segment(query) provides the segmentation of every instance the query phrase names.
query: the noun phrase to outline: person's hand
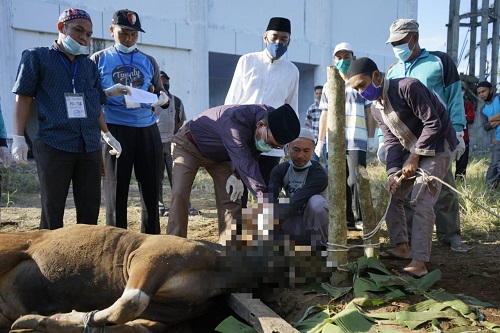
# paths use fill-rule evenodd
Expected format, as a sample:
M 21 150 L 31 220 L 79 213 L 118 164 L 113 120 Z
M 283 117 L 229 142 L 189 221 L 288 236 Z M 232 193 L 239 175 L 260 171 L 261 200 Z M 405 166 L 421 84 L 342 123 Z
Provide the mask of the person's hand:
M 464 139 L 463 140 L 464 132 L 462 131 L 460 132 L 456 132 L 456 136 L 459 142 L 453 153 L 454 156 L 453 156 L 455 160 L 459 160 L 465 151 L 466 147 Z
M 407 179 L 415 175 L 417 169 L 420 161 L 420 156 L 414 153 L 411 153 L 405 162 L 402 169 L 402 173 L 406 179 Z
M 28 149 L 29 149 L 24 136 L 14 135 L 13 134 L 12 155 L 13 158 L 16 163 L 25 164 L 27 163 L 27 159 Z
M 392 194 L 395 194 L 397 190 L 400 186 L 403 179 L 405 178 L 404 175 L 403 175 L 399 173 L 395 173 L 391 175 L 390 175 L 387 180 L 386 185 L 387 190 Z
M 386 163 L 386 150 L 385 146 L 383 142 L 379 142 L 377 153 L 377 157 L 380 162 L 385 165 Z
M 374 137 L 370 137 L 372 138 L 368 138 L 367 142 L 368 146 L 368 152 L 373 153 L 375 153 L 377 150 L 377 145 L 376 141 Z
M 11 158 L 10 153 L 8 147 L 4 146 L 0 147 L 0 158 L 2 159 L 3 165 L 6 169 L 7 168 L 11 165 Z
M 165 105 L 167 102 L 168 104 L 169 99 L 168 95 L 165 92 L 161 91 L 160 94 L 159 98 L 158 96 L 158 101 L 152 104 L 151 106 L 154 107 Z
M 126 94 L 131 95 L 132 93 L 130 87 L 127 86 L 122 84 L 116 84 L 104 90 L 106 96 L 111 97 L 120 95 L 124 95 Z
M 318 140 L 318 141 L 315 147 L 314 152 L 317 155 L 315 156 L 321 157 L 323 149 L 324 143 L 324 141 Z
M 114 138 L 112 134 L 108 131 L 107 133 L 101 132 L 101 133 L 104 140 L 112 149 L 108 152 L 112 155 L 116 155 L 116 158 L 119 158 L 120 154 L 121 154 L 122 150 L 121 144 Z
M 227 179 L 226 186 L 226 190 L 229 195 L 230 193 L 230 200 L 233 202 L 241 198 L 242 194 L 243 194 L 244 188 L 243 184 L 241 180 L 236 178 L 233 174 Z M 231 189 L 232 187 L 232 191 L 231 193 Z

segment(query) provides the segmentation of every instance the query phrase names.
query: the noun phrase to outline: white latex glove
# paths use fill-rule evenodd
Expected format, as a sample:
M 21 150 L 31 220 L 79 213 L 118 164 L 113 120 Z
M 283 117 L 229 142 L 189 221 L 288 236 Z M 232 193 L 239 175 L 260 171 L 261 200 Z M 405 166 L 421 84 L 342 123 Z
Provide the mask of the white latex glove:
M 372 138 L 368 138 L 367 142 L 368 146 L 368 152 L 373 153 L 377 152 L 377 145 L 376 141 L 374 137 L 370 137 Z
M 243 184 L 241 180 L 236 178 L 233 174 L 227 179 L 226 186 L 226 190 L 229 195 L 230 193 L 230 200 L 234 202 L 238 199 L 240 199 L 243 193 L 244 189 Z M 231 186 L 232 188 L 232 193 L 231 190 Z
M 462 131 L 460 132 L 456 132 L 456 136 L 459 142 L 453 153 L 454 155 L 454 159 L 458 161 L 465 151 L 466 147 L 464 139 L 463 140 L 464 132 Z
M 324 141 L 321 141 L 319 139 L 314 150 L 314 153 L 319 157 L 321 157 L 323 149 L 324 143 Z
M 129 87 L 125 85 L 121 84 L 116 84 L 104 90 L 105 94 L 109 97 L 121 95 L 125 95 L 126 94 L 131 95 L 132 93 Z
M 28 151 L 29 149 L 24 136 L 14 135 L 13 134 L 12 155 L 13 158 L 16 163 L 25 164 L 27 163 L 27 157 Z
M 108 152 L 112 155 L 116 155 L 116 158 L 120 158 L 119 157 L 122 151 L 122 148 L 120 144 L 113 136 L 109 131 L 105 133 L 101 131 L 102 136 L 104 140 L 109 146 L 113 148 Z
M 1 147 L 0 148 L 0 158 L 2 159 L 4 168 L 8 168 L 11 164 L 11 158 L 8 147 L 3 146 Z
M 160 94 L 159 98 L 158 96 L 158 101 L 152 104 L 151 106 L 154 107 L 165 105 L 169 100 L 169 98 L 167 94 L 165 92 L 161 91 Z
M 380 162 L 385 165 L 386 163 L 386 150 L 385 146 L 383 142 L 379 142 L 377 153 L 377 157 Z

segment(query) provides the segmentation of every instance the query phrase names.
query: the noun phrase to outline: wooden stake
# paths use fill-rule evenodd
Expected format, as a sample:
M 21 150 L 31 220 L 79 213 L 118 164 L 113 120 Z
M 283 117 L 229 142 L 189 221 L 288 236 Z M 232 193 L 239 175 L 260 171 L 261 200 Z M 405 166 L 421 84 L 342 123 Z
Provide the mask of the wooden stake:
M 363 222 L 364 226 L 363 233 L 368 233 L 375 229 L 378 220 L 373 206 L 370 185 L 368 172 L 365 167 L 359 165 L 357 169 L 357 179 L 358 193 L 362 193 L 359 197 L 360 206 L 363 218 Z M 379 253 L 379 248 L 371 247 L 365 247 L 364 254 L 368 257 L 378 257 Z M 370 238 L 364 241 L 364 245 L 379 244 L 379 231 Z
M 329 243 L 346 246 L 347 242 L 346 207 L 346 157 L 345 134 L 345 83 L 336 67 L 331 66 L 327 68 L 328 85 L 327 89 L 328 103 L 328 118 L 327 122 L 328 144 L 328 166 L 329 218 Z M 348 251 L 332 252 L 330 250 L 328 258 L 329 265 L 338 269 L 333 271 L 330 281 L 332 285 L 337 285 L 348 278 L 348 272 L 344 270 L 347 263 Z M 334 245 L 327 247 L 331 250 L 337 250 L 341 248 Z

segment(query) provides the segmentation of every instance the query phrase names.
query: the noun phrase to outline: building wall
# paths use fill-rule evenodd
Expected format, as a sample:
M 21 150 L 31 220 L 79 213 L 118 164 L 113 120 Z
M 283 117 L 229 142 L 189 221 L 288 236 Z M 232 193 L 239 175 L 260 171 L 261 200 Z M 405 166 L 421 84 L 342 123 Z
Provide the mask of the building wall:
M 259 51 L 264 48 L 262 37 L 270 17 L 281 16 L 289 18 L 292 23 L 292 36 L 290 48 L 285 57 L 297 64 L 301 74 L 299 93 L 299 105 L 302 121 L 306 109 L 313 102 L 313 86 L 326 82 L 326 67 L 331 65 L 333 48 L 338 42 L 347 41 L 353 46 L 356 56 L 371 56 L 381 68 L 386 68 L 394 59 L 391 48 L 385 44 L 388 34 L 388 27 L 398 17 L 417 18 L 418 0 L 352 0 L 348 1 L 314 0 L 205 0 L 151 0 L 140 2 L 133 0 L 97 0 L 75 1 L 47 0 L 1 0 L 0 5 L 0 17 L 2 21 L 0 40 L 6 47 L 0 48 L 0 68 L 3 78 L 0 82 L 0 92 L 3 113 L 9 137 L 12 135 L 15 97 L 11 92 L 22 51 L 30 47 L 50 45 L 57 37 L 57 19 L 60 12 L 69 7 L 77 7 L 87 10 L 92 17 L 94 33 L 93 51 L 112 45 L 109 27 L 112 15 L 117 9 L 128 8 L 138 12 L 145 34 L 140 34 L 139 48 L 155 57 L 161 69 L 166 71 L 171 78 L 171 92 L 183 100 L 189 119 L 209 107 L 223 103 L 238 57 L 245 53 Z

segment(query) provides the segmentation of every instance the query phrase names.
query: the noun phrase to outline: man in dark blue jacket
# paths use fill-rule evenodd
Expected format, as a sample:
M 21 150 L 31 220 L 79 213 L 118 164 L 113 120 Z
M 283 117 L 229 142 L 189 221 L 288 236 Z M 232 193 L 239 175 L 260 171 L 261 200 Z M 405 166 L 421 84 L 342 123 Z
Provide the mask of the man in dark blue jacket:
M 311 130 L 302 127 L 298 138 L 288 144 L 288 152 L 291 159 L 274 167 L 271 173 L 269 185 L 265 192 L 272 194 L 273 198 L 277 199 L 282 189 L 285 191 L 287 202 L 279 204 L 280 230 L 295 239 L 297 243 L 314 247 L 325 246 L 327 241 L 329 217 L 327 194 L 328 177 L 326 171 L 317 161 L 311 160 L 315 146 L 315 138 Z

